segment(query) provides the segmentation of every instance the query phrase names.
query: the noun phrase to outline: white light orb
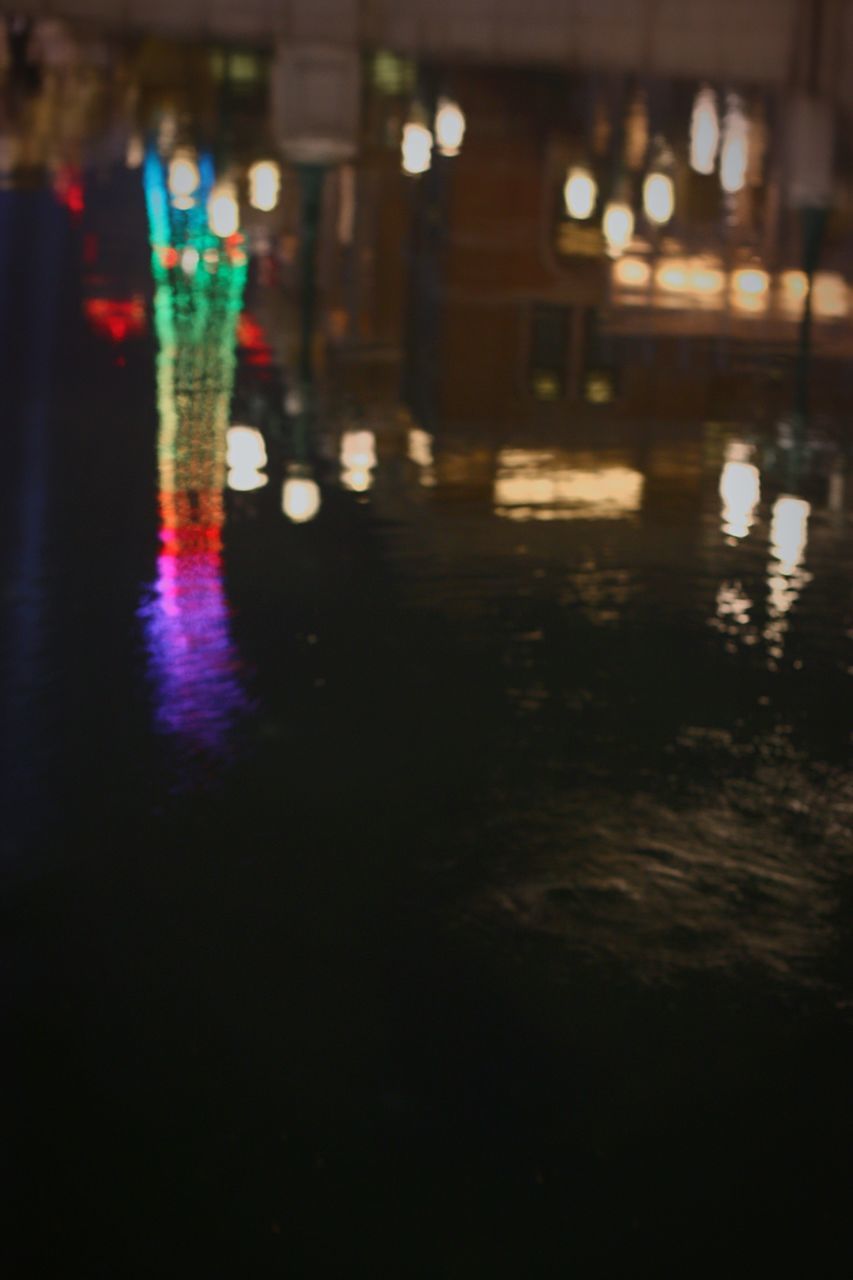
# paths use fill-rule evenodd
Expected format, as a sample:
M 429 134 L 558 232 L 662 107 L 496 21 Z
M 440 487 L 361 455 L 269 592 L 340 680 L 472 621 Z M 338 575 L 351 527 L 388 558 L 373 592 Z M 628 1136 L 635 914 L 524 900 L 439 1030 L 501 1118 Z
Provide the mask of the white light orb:
M 663 225 L 670 221 L 673 215 L 675 206 L 674 185 L 671 178 L 666 174 L 659 172 L 652 172 L 647 175 L 643 187 L 643 204 L 646 218 L 655 225 Z
M 455 156 L 459 154 L 463 142 L 466 126 L 466 122 L 464 114 L 456 102 L 446 98 L 440 98 L 438 104 L 435 120 L 435 137 L 440 153 L 444 156 Z
M 193 152 L 187 149 L 176 151 L 169 164 L 167 181 L 169 191 L 172 197 L 184 200 L 191 198 L 200 185 L 200 172 Z
M 240 224 L 239 207 L 234 186 L 229 183 L 219 183 L 212 190 L 207 204 L 208 224 L 212 233 L 222 239 L 226 239 L 237 233 Z
M 628 203 L 617 201 L 610 201 L 606 207 L 603 220 L 603 229 L 609 256 L 618 257 L 628 246 L 633 238 L 635 221 L 633 210 Z
M 249 184 L 249 201 L 252 207 L 262 212 L 272 212 L 278 204 L 281 185 L 281 177 L 279 165 L 273 161 L 266 160 L 256 162 L 250 167 L 248 176 Z
M 598 192 L 597 184 L 592 174 L 587 168 L 580 166 L 572 166 L 568 172 L 564 188 L 565 207 L 569 215 L 576 220 L 586 220 L 591 216 L 595 208 Z
M 433 144 L 432 132 L 424 124 L 409 122 L 404 126 L 402 141 L 402 168 L 406 174 L 414 176 L 427 172 L 431 166 L 431 156 Z

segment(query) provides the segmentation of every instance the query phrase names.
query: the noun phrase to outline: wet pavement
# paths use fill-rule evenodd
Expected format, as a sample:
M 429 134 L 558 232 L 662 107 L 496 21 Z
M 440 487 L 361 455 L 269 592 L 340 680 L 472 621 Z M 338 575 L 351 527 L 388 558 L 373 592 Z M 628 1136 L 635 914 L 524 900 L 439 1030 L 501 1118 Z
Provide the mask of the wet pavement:
M 300 399 L 275 326 L 283 289 L 241 245 L 217 241 L 186 218 L 164 258 L 156 225 L 163 177 L 155 151 L 94 196 L 122 222 L 109 280 L 127 307 L 94 307 L 85 227 L 45 188 L 1 190 L 4 646 L 4 1000 L 14 1074 L 9 1165 L 17 1224 L 10 1275 L 361 1275 L 609 1274 L 639 1264 L 695 1274 L 793 1259 L 818 1271 L 849 1252 L 853 958 L 851 950 L 850 588 L 853 553 L 843 426 L 827 417 L 797 456 L 783 429 L 744 417 L 631 418 L 608 404 L 483 424 L 414 416 L 417 397 L 378 394 L 387 373 L 329 366 L 314 395 Z

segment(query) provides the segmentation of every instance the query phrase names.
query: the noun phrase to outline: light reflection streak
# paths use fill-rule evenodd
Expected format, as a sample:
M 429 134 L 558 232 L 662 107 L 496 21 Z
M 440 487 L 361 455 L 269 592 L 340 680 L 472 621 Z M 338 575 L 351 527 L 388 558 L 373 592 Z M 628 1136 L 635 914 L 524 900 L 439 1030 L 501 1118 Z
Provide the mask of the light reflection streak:
M 154 316 L 159 348 L 157 360 L 160 549 L 155 586 L 140 609 L 156 700 L 156 724 L 194 752 L 223 757 L 236 719 L 247 705 L 239 674 L 239 661 L 230 633 L 228 604 L 222 579 L 222 536 L 226 474 L 226 435 L 235 370 L 235 332 L 246 280 L 246 262 L 226 247 L 215 246 L 206 222 L 205 203 L 213 182 L 209 157 L 199 156 L 199 198 L 187 209 L 170 208 L 164 168 L 156 153 L 148 152 L 144 172 L 155 283 Z M 188 251 L 195 252 L 197 268 L 192 274 L 174 268 Z
M 622 518 L 638 511 L 642 501 L 644 481 L 642 474 L 626 466 L 613 466 L 590 469 L 571 467 L 554 452 L 504 448 L 499 454 L 494 487 L 494 509 L 498 516 L 519 521 L 533 520 L 600 519 Z
M 371 488 L 373 481 L 373 472 L 377 464 L 376 445 L 374 432 L 366 430 L 344 432 L 341 438 L 340 449 L 341 484 L 352 492 L 363 493 Z
M 746 538 L 754 522 L 756 510 L 760 501 L 760 474 L 757 467 L 745 459 L 751 454 L 748 446 L 734 443 L 729 446 L 728 457 L 720 475 L 719 492 L 722 503 L 721 519 L 723 532 L 726 536 L 737 539 Z
M 777 661 L 783 657 L 785 636 L 789 625 L 789 615 L 805 586 L 811 581 L 812 575 L 803 568 L 808 537 L 808 522 L 811 511 L 810 503 L 800 498 L 784 495 L 776 500 L 773 510 L 770 533 L 770 562 L 768 568 L 768 619 L 764 632 L 770 658 Z

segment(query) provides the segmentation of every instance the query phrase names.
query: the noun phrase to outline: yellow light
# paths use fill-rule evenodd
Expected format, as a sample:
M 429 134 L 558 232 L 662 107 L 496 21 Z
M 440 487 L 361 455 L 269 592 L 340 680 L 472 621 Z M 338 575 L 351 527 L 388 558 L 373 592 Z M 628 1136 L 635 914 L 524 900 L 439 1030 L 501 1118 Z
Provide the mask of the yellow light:
M 698 174 L 709 175 L 713 173 L 719 144 L 720 132 L 715 92 L 709 86 L 705 86 L 697 93 L 692 112 L 690 136 L 690 165 Z
M 612 200 L 606 207 L 603 220 L 603 230 L 607 245 L 608 254 L 612 257 L 617 257 L 625 250 L 632 240 L 635 222 L 633 210 L 627 203 Z
M 637 511 L 641 505 L 644 481 L 641 473 L 624 466 L 603 467 L 597 470 L 566 466 L 558 454 L 550 451 L 505 449 L 500 452 L 494 490 L 494 502 L 497 515 L 514 520 L 597 519 L 619 518 Z
M 673 182 L 669 176 L 658 172 L 647 174 L 643 187 L 643 203 L 646 216 L 649 221 L 657 225 L 665 225 L 673 216 L 675 203 Z
M 284 483 L 282 493 L 282 511 L 294 523 L 307 523 L 318 514 L 321 504 L 320 490 L 315 480 L 305 473 L 302 468 L 294 467 Z
M 209 226 L 212 233 L 220 238 L 225 239 L 235 234 L 239 228 L 239 208 L 233 184 L 223 182 L 216 185 L 213 189 L 209 198 L 207 208 Z
M 377 463 L 375 436 L 371 430 L 345 432 L 342 436 L 340 449 L 341 481 L 345 488 L 358 493 L 366 492 L 371 486 L 373 481 L 373 471 Z
M 598 192 L 597 183 L 589 170 L 580 166 L 574 166 L 569 169 L 564 188 L 564 195 L 566 210 L 571 217 L 580 220 L 587 220 L 592 214 L 595 207 Z
M 766 311 L 768 302 L 769 277 L 766 271 L 756 268 L 741 268 L 733 273 L 731 280 L 731 299 L 734 309 L 744 312 L 757 313 Z
M 414 122 L 409 122 L 404 126 L 402 141 L 402 168 L 405 173 L 412 176 L 421 174 L 430 170 L 433 141 L 432 133 L 425 125 Z
M 411 428 L 408 433 L 408 456 L 410 460 L 420 467 L 428 467 L 433 465 L 433 458 L 432 435 L 418 428 Z
M 814 313 L 817 317 L 830 319 L 847 317 L 849 309 L 849 295 L 847 285 L 844 279 L 838 272 L 820 272 L 815 275 L 813 283 L 812 302 Z
M 626 257 L 614 262 L 612 270 L 614 283 L 622 287 L 632 289 L 639 289 L 648 287 L 651 277 L 651 268 L 649 263 L 643 259 L 634 257 Z
M 176 199 L 187 200 L 191 198 L 198 187 L 200 182 L 200 176 L 199 169 L 192 151 L 185 149 L 175 153 L 169 164 L 168 175 L 168 187 L 171 195 Z
M 655 280 L 657 287 L 665 291 L 675 293 L 688 291 L 690 284 L 690 277 L 686 261 L 679 259 L 665 259 L 659 265 L 655 273 Z
M 697 295 L 710 297 L 720 295 L 725 291 L 725 275 L 719 268 L 708 265 L 701 257 L 691 262 L 690 271 L 690 282 L 691 290 Z
M 720 153 L 720 180 L 723 190 L 730 194 L 735 194 L 743 188 L 746 181 L 749 135 L 749 123 L 743 109 L 742 101 L 737 94 L 729 94 L 726 113 L 724 121 L 722 143 Z
M 723 531 L 727 536 L 740 539 L 746 537 L 754 522 L 755 514 L 760 498 L 760 473 L 754 465 L 735 456 L 725 463 L 720 476 L 719 491 L 722 502 L 721 518 Z
M 782 273 L 779 279 L 780 294 L 779 298 L 781 308 L 796 319 L 801 315 L 808 287 L 807 277 L 805 272 L 797 270 L 789 270 Z
M 252 207 L 262 212 L 271 212 L 276 208 L 279 198 L 281 183 L 280 167 L 273 161 L 266 160 L 256 162 L 250 167 L 248 176 L 249 184 L 249 201 Z
M 785 576 L 792 576 L 803 562 L 808 538 L 808 521 L 811 510 L 810 504 L 803 499 L 784 495 L 778 498 L 774 505 L 770 533 L 770 541 L 771 553 L 778 562 L 778 572 Z
M 141 134 L 137 133 L 132 133 L 128 140 L 126 152 L 126 167 L 129 169 L 136 169 L 142 166 L 144 158 L 144 141 Z
M 447 98 L 439 99 L 435 120 L 435 137 L 440 153 L 444 156 L 451 157 L 459 154 L 463 142 L 466 126 L 465 116 L 457 103 Z

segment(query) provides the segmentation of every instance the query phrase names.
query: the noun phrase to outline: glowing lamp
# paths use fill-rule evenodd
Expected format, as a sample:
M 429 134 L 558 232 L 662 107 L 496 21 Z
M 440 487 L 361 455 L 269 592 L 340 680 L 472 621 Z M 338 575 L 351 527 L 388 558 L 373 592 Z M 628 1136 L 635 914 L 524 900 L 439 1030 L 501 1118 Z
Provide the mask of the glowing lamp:
M 440 98 L 435 118 L 435 138 L 441 155 L 451 157 L 459 154 L 463 142 L 466 126 L 465 116 L 458 104 L 454 101 L 446 98 Z
M 674 185 L 671 178 L 666 174 L 659 172 L 651 172 L 646 177 L 643 187 L 643 204 L 646 217 L 650 222 L 656 225 L 665 225 L 673 216 L 675 204 Z
M 404 126 L 402 141 L 402 169 L 407 175 L 415 176 L 428 171 L 431 166 L 431 157 L 433 142 L 432 134 L 428 127 L 420 123 L 410 122 Z
M 212 233 L 221 239 L 225 239 L 235 234 L 239 228 L 239 208 L 233 184 L 223 182 L 214 186 L 208 201 L 207 210 L 209 227 Z
M 709 175 L 713 173 L 719 145 L 720 130 L 715 91 L 708 86 L 703 86 L 697 93 L 692 112 L 690 134 L 690 164 L 694 171 L 700 174 Z
M 249 200 L 252 207 L 262 212 L 271 212 L 276 208 L 279 198 L 281 184 L 280 167 L 273 161 L 258 161 L 250 167 L 248 176 L 249 186 Z
M 168 187 L 171 197 L 182 200 L 189 200 L 198 188 L 200 183 L 200 172 L 192 151 L 186 149 L 176 152 L 170 162 L 168 172 Z
M 610 201 L 606 207 L 603 220 L 603 230 L 609 256 L 618 257 L 629 245 L 633 237 L 635 220 L 633 211 L 628 203 L 617 201 Z
M 729 194 L 735 194 L 745 186 L 748 158 L 749 124 L 741 100 L 736 94 L 730 94 L 724 121 L 722 143 L 720 153 L 720 180 L 723 190 Z
M 321 504 L 321 496 L 318 484 L 303 468 L 294 465 L 284 483 L 282 493 L 282 511 L 294 523 L 308 523 L 318 514 Z
M 569 216 L 577 220 L 586 220 L 591 216 L 595 208 L 598 191 L 597 184 L 591 172 L 586 167 L 574 166 L 569 169 L 564 188 L 565 206 Z
M 267 453 L 263 436 L 257 429 L 248 426 L 236 425 L 229 428 L 227 432 L 227 452 L 226 457 L 228 466 L 232 468 L 251 468 L 260 469 L 267 464 Z

